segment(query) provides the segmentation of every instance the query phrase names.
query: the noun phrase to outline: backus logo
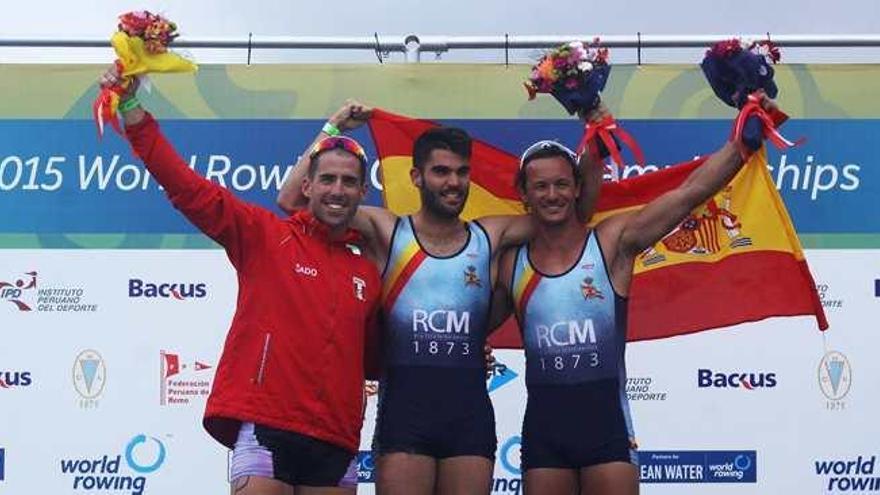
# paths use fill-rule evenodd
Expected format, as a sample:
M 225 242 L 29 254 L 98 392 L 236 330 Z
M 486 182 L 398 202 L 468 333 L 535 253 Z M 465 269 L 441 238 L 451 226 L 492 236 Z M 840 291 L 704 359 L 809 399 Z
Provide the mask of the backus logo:
M 777 380 L 776 373 L 754 372 L 744 372 L 726 373 L 714 372 L 709 369 L 698 369 L 698 388 L 740 388 L 748 390 L 753 390 L 757 388 L 773 388 L 777 386 Z
M 500 361 L 493 363 L 489 372 L 488 392 L 491 393 L 513 381 L 518 375 L 517 373 Z
M 876 476 L 877 457 L 873 454 L 870 458 L 860 455 L 856 458 L 848 460 L 815 460 L 815 467 L 816 475 L 828 480 L 823 485 L 826 493 L 849 492 L 859 493 L 874 492 L 880 492 L 880 477 Z
M 523 488 L 520 456 L 521 444 L 521 436 L 512 436 L 505 441 L 501 446 L 499 450 L 499 456 L 497 464 L 501 466 L 502 474 L 500 477 L 494 477 L 492 481 L 492 493 L 510 494 L 519 495 Z
M 33 310 L 32 305 L 25 301 L 25 297 L 37 287 L 37 271 L 24 272 L 24 277 L 18 278 L 13 282 L 0 281 L 0 300 L 5 300 L 16 306 L 19 311 L 27 312 Z
M 81 408 L 88 409 L 97 407 L 98 403 L 98 399 L 102 393 L 106 382 L 106 370 L 105 363 L 101 355 L 97 351 L 89 349 L 80 352 L 74 361 L 72 374 L 74 387 L 80 398 L 79 405 Z
M 756 483 L 757 459 L 756 451 L 639 451 L 640 480 L 644 483 Z
M 128 293 L 130 298 L 145 298 L 152 299 L 157 298 L 183 300 L 195 298 L 202 299 L 207 296 L 207 283 L 156 283 L 146 282 L 143 280 L 134 278 L 129 280 L 128 285 Z
M 127 444 L 123 453 L 115 455 L 107 454 L 99 457 L 61 460 L 61 472 L 72 477 L 72 489 L 93 492 L 102 491 L 142 495 L 146 489 L 147 475 L 158 470 L 165 461 L 166 453 L 165 445 L 158 439 L 140 434 L 132 438 Z M 124 456 L 125 464 L 121 463 Z
M 0 390 L 21 387 L 27 387 L 32 385 L 32 379 L 31 372 L 27 371 L 0 371 Z
M 160 351 L 160 405 L 183 405 L 190 404 L 193 399 L 205 398 L 210 394 L 211 384 L 211 370 L 214 366 L 195 359 L 190 363 L 181 361 L 180 354 Z

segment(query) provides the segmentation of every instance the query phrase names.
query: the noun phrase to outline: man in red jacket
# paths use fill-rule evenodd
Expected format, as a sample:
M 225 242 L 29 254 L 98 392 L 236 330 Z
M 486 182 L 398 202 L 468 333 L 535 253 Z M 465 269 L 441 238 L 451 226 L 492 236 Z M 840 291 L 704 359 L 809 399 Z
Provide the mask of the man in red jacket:
M 362 423 L 364 368 L 374 342 L 374 320 L 381 283 L 375 266 L 360 253 L 358 234 L 348 227 L 366 191 L 365 178 L 366 157 L 359 143 L 339 136 L 318 142 L 312 150 L 303 192 L 308 198 L 308 208 L 284 220 L 266 210 L 239 200 L 232 193 L 196 174 L 163 136 L 156 121 L 138 104 L 133 83 L 131 92 L 122 96 L 121 110 L 132 149 L 166 192 L 173 205 L 197 227 L 223 247 L 237 272 L 239 290 L 236 310 L 217 369 L 203 424 L 212 437 L 233 450 L 231 473 L 233 492 L 239 495 L 350 494 L 356 493 L 356 455 Z M 120 78 L 113 68 L 101 77 L 101 85 L 114 85 Z

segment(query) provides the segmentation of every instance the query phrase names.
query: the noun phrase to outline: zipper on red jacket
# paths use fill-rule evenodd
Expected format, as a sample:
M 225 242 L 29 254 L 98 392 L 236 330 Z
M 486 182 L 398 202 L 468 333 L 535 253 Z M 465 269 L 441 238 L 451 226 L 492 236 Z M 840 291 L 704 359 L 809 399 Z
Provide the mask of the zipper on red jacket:
M 327 349 L 332 345 L 337 329 L 335 328 L 336 314 L 339 290 L 338 286 L 340 285 L 333 260 L 333 253 L 335 248 L 335 244 L 332 240 L 328 240 L 327 245 L 327 270 L 330 282 L 329 285 L 330 299 L 326 332 L 327 338 L 323 355 L 326 356 Z M 322 402 L 326 394 L 326 380 L 322 380 L 323 384 L 316 395 Z M 323 370 L 332 370 L 334 367 L 334 363 L 324 363 Z
M 261 357 L 257 374 L 255 382 L 257 385 L 261 385 L 263 381 L 270 343 L 271 337 L 271 333 L 266 333 Z

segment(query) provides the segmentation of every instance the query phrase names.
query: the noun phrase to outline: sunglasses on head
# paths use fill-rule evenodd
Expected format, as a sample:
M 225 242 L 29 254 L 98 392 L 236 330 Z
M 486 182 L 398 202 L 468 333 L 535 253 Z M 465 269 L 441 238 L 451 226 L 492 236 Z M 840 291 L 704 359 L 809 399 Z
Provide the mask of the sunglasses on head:
M 533 144 L 526 149 L 521 156 L 520 161 L 520 168 L 522 168 L 536 153 L 544 151 L 552 150 L 560 152 L 568 158 L 573 165 L 577 164 L 577 158 L 575 153 L 567 147 L 555 141 L 549 140 L 542 140 Z
M 325 138 L 315 144 L 309 154 L 310 160 L 323 152 L 335 149 L 339 149 L 350 153 L 357 157 L 363 166 L 367 166 L 367 157 L 363 148 L 358 142 L 351 138 L 344 136 L 335 136 Z

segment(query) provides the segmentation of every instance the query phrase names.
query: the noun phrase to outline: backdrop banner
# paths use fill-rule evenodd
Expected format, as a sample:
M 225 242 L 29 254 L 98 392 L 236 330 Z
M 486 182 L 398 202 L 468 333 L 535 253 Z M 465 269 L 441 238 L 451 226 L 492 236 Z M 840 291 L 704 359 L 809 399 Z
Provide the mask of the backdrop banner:
M 99 141 L 90 111 L 102 65 L 0 65 L 0 160 L 0 419 L 0 493 L 102 493 L 123 494 L 220 493 L 227 491 L 228 451 L 202 431 L 201 417 L 237 296 L 236 276 L 223 251 L 184 220 L 118 134 L 108 133 Z M 869 322 L 880 314 L 880 188 L 880 119 L 880 65 L 788 65 L 777 67 L 780 106 L 793 117 L 782 129 L 786 137 L 807 139 L 799 148 L 767 151 L 768 176 L 786 204 L 831 328 L 822 334 L 811 316 L 776 318 L 695 334 L 629 344 L 627 388 L 639 447 L 642 494 L 880 493 L 880 436 L 872 419 L 880 414 L 880 361 L 874 357 L 880 338 Z M 202 66 L 196 75 L 156 76 L 140 100 L 159 119 L 167 136 L 197 172 L 279 215 L 274 199 L 284 178 L 329 115 L 349 96 L 397 114 L 454 125 L 516 157 L 535 140 L 551 138 L 575 147 L 583 129 L 547 94 L 529 102 L 522 86 L 528 66 L 427 64 Z M 625 164 L 623 177 L 644 175 L 714 151 L 728 138 L 735 114 L 714 96 L 696 65 L 615 66 L 602 99 L 645 151 L 647 165 Z M 520 431 L 526 396 L 522 351 L 502 350 L 487 384 L 496 411 L 498 436 L 493 493 L 521 494 Z M 358 459 L 359 493 L 374 493 L 375 463 L 369 450 L 374 428 L 376 396 L 369 400 Z M 368 204 L 381 205 L 384 198 L 376 147 L 366 126 L 351 134 L 365 145 L 371 161 Z M 190 297 L 165 297 L 143 287 L 182 286 Z M 775 284 L 776 272 L 767 270 L 765 284 Z

